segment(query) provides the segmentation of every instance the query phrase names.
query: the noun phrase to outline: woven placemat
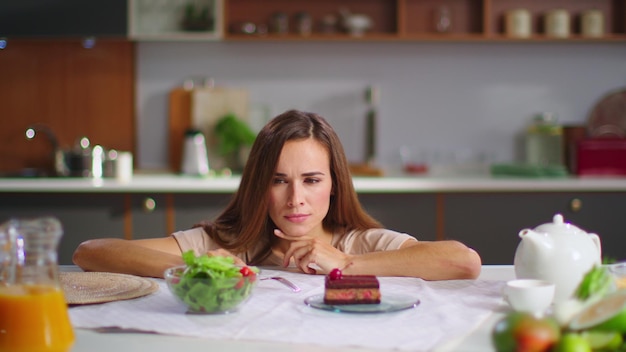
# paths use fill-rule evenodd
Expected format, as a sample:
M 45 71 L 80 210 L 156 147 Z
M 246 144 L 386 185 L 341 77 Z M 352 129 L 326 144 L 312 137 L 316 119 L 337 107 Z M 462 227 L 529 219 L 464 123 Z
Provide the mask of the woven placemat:
M 141 277 L 124 274 L 101 272 L 60 272 L 60 282 L 65 294 L 66 302 L 71 305 L 100 303 L 137 298 L 155 292 L 159 289 L 159 285 L 153 280 Z

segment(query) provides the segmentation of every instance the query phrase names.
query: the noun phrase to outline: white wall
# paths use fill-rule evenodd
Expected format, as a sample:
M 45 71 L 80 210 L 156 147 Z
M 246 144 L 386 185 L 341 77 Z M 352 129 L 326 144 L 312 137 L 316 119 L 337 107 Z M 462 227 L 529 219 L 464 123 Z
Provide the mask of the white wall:
M 168 92 L 190 75 L 212 76 L 218 85 L 248 88 L 256 117 L 259 105 L 267 105 L 272 116 L 292 107 L 322 114 L 334 125 L 343 142 L 350 160 L 362 160 L 364 147 L 363 126 L 365 108 L 364 89 L 372 83 L 380 89 L 378 144 L 377 151 L 381 165 L 399 164 L 398 148 L 404 145 L 431 151 L 453 151 L 465 149 L 489 153 L 497 161 L 511 161 L 520 159 L 519 136 L 537 111 L 554 111 L 563 124 L 584 124 L 593 105 L 609 91 L 626 86 L 626 45 L 622 43 L 591 44 L 587 43 L 446 43 L 395 42 L 366 43 L 270 42 L 254 43 L 194 42 L 176 43 L 149 42 L 138 44 L 137 57 L 138 161 L 140 169 L 167 168 L 167 104 Z

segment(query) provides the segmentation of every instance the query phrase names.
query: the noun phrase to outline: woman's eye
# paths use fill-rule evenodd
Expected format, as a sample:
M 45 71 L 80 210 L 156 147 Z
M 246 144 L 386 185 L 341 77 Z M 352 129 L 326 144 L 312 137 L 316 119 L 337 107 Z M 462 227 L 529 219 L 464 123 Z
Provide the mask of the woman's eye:
M 281 178 L 275 178 L 273 182 L 275 184 L 281 184 L 286 183 L 286 180 Z
M 313 184 L 318 183 L 322 180 L 315 178 L 306 178 L 305 181 L 305 183 L 311 183 Z

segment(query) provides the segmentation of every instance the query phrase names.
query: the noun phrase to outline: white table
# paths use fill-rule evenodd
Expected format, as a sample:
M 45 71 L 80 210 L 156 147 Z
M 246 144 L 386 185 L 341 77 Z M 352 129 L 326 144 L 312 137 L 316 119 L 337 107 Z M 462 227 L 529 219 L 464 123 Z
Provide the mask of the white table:
M 126 331 L 122 332 L 100 332 L 83 329 L 75 329 L 76 339 L 73 352 L 105 352 L 147 351 L 156 352 L 183 351 L 187 352 L 196 351 L 206 352 L 207 350 L 228 352 L 232 351 L 305 352 L 311 351 L 346 352 L 380 351 L 380 349 L 354 348 L 329 348 L 316 345 L 293 344 L 231 340 L 214 340 L 131 332 Z M 502 316 L 504 312 L 495 312 L 467 336 L 461 336 L 439 347 L 436 351 L 458 351 L 461 345 L 463 351 L 491 351 L 490 332 L 497 319 Z M 514 278 L 514 271 L 512 266 L 484 266 L 479 279 L 484 280 L 506 280 Z M 71 270 L 66 267 L 61 270 Z

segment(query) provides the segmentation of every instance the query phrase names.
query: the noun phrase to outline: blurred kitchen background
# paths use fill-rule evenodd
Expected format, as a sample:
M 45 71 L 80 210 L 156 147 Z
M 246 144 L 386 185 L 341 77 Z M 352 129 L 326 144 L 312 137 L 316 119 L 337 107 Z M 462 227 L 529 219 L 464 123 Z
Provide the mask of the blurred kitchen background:
M 571 4 L 572 22 L 584 8 L 599 5 L 605 12 L 607 40 L 580 40 L 579 33 L 571 33 L 575 40 L 502 40 L 503 20 L 508 7 L 521 6 L 533 10 L 533 28 L 540 28 L 540 16 L 557 4 L 527 2 L 493 2 L 488 27 L 479 27 L 485 1 L 448 1 L 452 25 L 433 35 L 430 20 L 422 15 L 436 6 L 432 1 L 404 0 L 390 3 L 407 5 L 400 12 L 386 2 L 343 2 L 369 15 L 374 23 L 364 37 L 345 40 L 309 40 L 292 36 L 286 39 L 258 40 L 231 31 L 218 14 L 211 23 L 218 37 L 226 32 L 225 41 L 213 36 L 207 40 L 188 40 L 199 32 L 187 29 L 185 34 L 168 38 L 169 33 L 154 37 L 137 35 L 138 26 L 158 25 L 156 17 L 138 17 L 137 24 L 127 24 L 125 19 L 143 6 L 177 6 L 179 12 L 187 1 L 164 2 L 160 0 L 116 0 L 98 8 L 99 16 L 75 16 L 84 4 L 74 0 L 57 12 L 34 11 L 39 17 L 23 20 L 17 15 L 32 12 L 41 1 L 30 0 L 23 2 L 6 2 L 0 10 L 0 36 L 16 28 L 25 33 L 0 39 L 0 118 L 6 127 L 0 134 L 0 171 L 40 166 L 41 162 L 23 150 L 37 148 L 40 156 L 50 149 L 40 137 L 37 147 L 20 137 L 32 123 L 47 123 L 58 136 L 59 143 L 68 148 L 82 136 L 92 137 L 92 145 L 133 152 L 135 169 L 172 171 L 172 150 L 179 150 L 183 131 L 172 131 L 172 92 L 192 81 L 197 86 L 210 82 L 216 87 L 246 92 L 244 112 L 237 114 L 256 131 L 273 116 L 292 108 L 316 112 L 326 117 L 338 131 L 350 161 L 357 163 L 367 160 L 366 117 L 370 108 L 375 110 L 374 152 L 376 165 L 388 170 L 400 169 L 404 158 L 436 163 L 465 159 L 491 163 L 513 163 L 525 160 L 524 136 L 537 113 L 551 113 L 560 126 L 588 127 L 591 111 L 605 95 L 626 87 L 626 47 L 624 39 L 623 3 L 607 0 L 596 2 L 581 0 Z M 232 11 L 225 13 L 226 19 L 245 18 L 244 9 L 271 11 L 252 2 L 230 1 Z M 303 1 L 285 3 L 291 16 L 300 5 L 323 14 L 339 6 L 325 2 L 314 5 Z M 396 40 L 396 22 L 405 26 L 409 40 Z M 376 91 L 376 99 L 370 104 L 365 97 L 368 89 Z M 105 34 L 86 37 L 90 25 Z M 30 26 L 49 26 L 43 36 Z M 403 12 L 415 22 L 393 18 Z M 119 21 L 119 28 L 112 34 L 105 31 Z M 280 11 L 281 1 L 275 0 L 270 4 Z M 78 29 L 64 29 L 77 22 Z M 173 146 L 172 133 L 179 138 Z M 204 0 L 199 3 L 223 4 Z
M 167 165 L 168 92 L 187 77 L 197 75 L 209 76 L 221 85 L 246 88 L 249 92 L 252 124 L 257 127 L 266 119 L 291 108 L 314 111 L 328 118 L 340 136 L 350 160 L 359 161 L 364 157 L 364 134 L 367 106 L 363 98 L 367 85 L 376 85 L 379 90 L 377 145 L 378 163 L 389 165 L 400 164 L 400 148 L 404 146 L 433 151 L 468 151 L 487 154 L 496 161 L 510 161 L 522 158 L 521 138 L 536 113 L 544 111 L 554 112 L 562 124 L 586 124 L 591 109 L 607 92 L 626 86 L 626 46 L 622 43 L 599 44 L 577 43 L 467 43 L 373 42 L 361 43 L 275 42 L 247 43 L 137 43 L 136 97 L 138 142 L 137 151 L 140 168 L 161 168 Z
M 99 237 L 147 238 L 185 228 L 220 213 L 235 189 L 237 179 L 178 176 L 184 165 L 193 173 L 211 176 L 201 158 L 217 149 L 207 121 L 226 121 L 239 132 L 242 121 L 255 133 L 268 119 L 289 109 L 309 110 L 325 116 L 337 131 L 357 175 L 424 177 L 424 182 L 390 177 L 354 180 L 365 209 L 389 228 L 408 232 L 421 239 L 457 239 L 478 250 L 485 264 L 512 264 L 521 229 L 547 222 L 557 213 L 583 229 L 602 235 L 603 257 L 624 259 L 623 210 L 626 206 L 626 1 L 617 0 L 94 0 L 2 0 L 0 6 L 0 177 L 61 175 L 91 177 L 95 180 L 1 180 L 0 218 L 52 213 L 61 219 L 68 234 L 61 246 L 60 262 L 69 265 L 74 248 L 83 240 Z M 588 175 L 620 177 L 569 178 L 563 168 L 573 144 L 566 141 L 575 141 Z M 186 21 L 189 5 L 215 5 L 212 17 L 201 10 L 199 22 Z M 326 18 L 339 15 L 342 6 L 353 12 L 346 18 L 359 18 L 346 29 Z M 586 36 L 582 19 L 586 16 L 597 20 Z M 509 31 L 509 17 L 528 19 Z M 285 15 L 291 25 L 301 25 L 281 33 Z M 490 175 L 533 176 L 537 179 L 494 177 Z M 302 27 L 308 18 L 325 26 Z M 224 174 L 213 158 L 209 165 L 216 173 Z M 545 176 L 565 178 L 556 182 L 543 182 Z M 448 182 L 439 178 L 443 175 L 460 176 Z M 560 19 L 552 29 L 549 18 Z M 330 35 L 326 24 L 334 23 Z M 113 181 L 98 179 L 114 175 Z M 535 125 L 537 115 L 545 120 Z

